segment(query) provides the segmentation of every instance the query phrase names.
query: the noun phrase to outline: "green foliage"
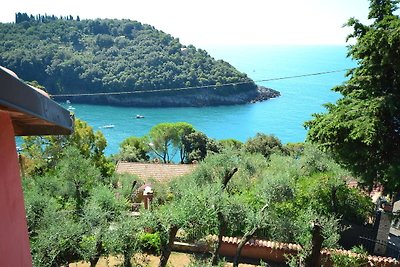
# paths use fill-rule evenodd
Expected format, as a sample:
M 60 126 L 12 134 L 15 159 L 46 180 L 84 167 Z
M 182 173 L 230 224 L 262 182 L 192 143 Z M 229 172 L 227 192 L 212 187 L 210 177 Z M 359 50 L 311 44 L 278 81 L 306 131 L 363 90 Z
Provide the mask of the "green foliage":
M 130 209 L 129 202 L 122 194 L 116 194 L 127 190 L 120 187 L 118 191 L 111 187 L 110 180 L 103 177 L 99 169 L 90 158 L 86 158 L 78 148 L 73 145 L 68 145 L 63 150 L 63 154 L 59 156 L 58 160 L 51 163 L 55 166 L 42 174 L 23 179 L 23 186 L 25 193 L 25 202 L 33 259 L 36 266 L 58 266 L 81 260 L 85 260 L 95 263 L 101 255 L 120 255 L 122 251 L 131 255 L 135 251 L 139 250 L 137 234 L 143 231 L 143 225 L 139 220 L 127 215 Z M 119 186 L 131 188 L 130 184 L 122 183 Z M 110 241 L 116 237 L 121 237 L 119 241 Z
M 219 144 L 221 144 L 224 149 L 240 150 L 242 148 L 243 144 L 241 141 L 234 139 L 227 139 L 223 140 L 219 140 Z
M 209 138 L 203 133 L 199 131 L 195 131 L 183 137 L 182 141 L 186 155 L 186 162 L 200 161 L 204 159 L 210 153 L 216 153 L 220 152 L 220 148 L 218 144 L 214 140 Z
M 308 213 L 310 218 L 324 218 L 323 223 L 328 225 L 328 229 L 340 231 L 336 220 L 342 219 L 361 224 L 367 221 L 373 209 L 373 204 L 368 197 L 356 189 L 349 189 L 343 179 L 348 174 L 326 154 L 311 146 L 306 146 L 300 157 L 296 157 L 274 154 L 267 160 L 260 154 L 246 154 L 228 151 L 207 157 L 185 181 L 173 187 L 174 195 L 180 194 L 178 188 L 201 187 L 207 184 L 222 184 L 223 177 L 236 166 L 239 170 L 228 184 L 227 194 L 219 196 L 219 204 L 213 204 L 217 210 L 222 210 L 226 217 L 231 219 L 227 223 L 228 232 L 240 236 L 258 224 L 261 228 L 257 233 L 277 241 L 293 242 L 302 230 L 294 224 L 305 223 L 305 219 L 301 219 L 303 213 Z M 259 210 L 266 204 L 269 204 L 264 214 L 259 218 Z M 337 241 L 337 235 L 331 234 L 332 238 Z M 333 245 L 333 241 L 327 244 Z
M 134 193 L 137 188 L 144 183 L 140 178 L 135 175 L 129 174 L 128 173 L 118 174 L 116 173 L 114 176 L 115 182 L 113 186 L 119 195 L 128 200 L 132 202 L 134 201 L 135 193 Z M 137 184 L 133 187 L 135 180 Z
M 357 223 L 360 225 L 367 223 L 369 218 L 370 218 L 374 215 L 375 205 L 374 203 L 371 203 L 371 198 L 365 194 L 360 192 L 360 190 L 355 188 L 350 188 L 346 187 L 345 189 L 342 187 L 343 190 L 341 190 L 337 193 L 339 201 L 338 213 L 341 214 L 342 218 L 351 222 Z
M 223 267 L 226 265 L 225 261 L 221 260 L 216 264 L 218 265 L 213 265 L 210 259 L 194 258 L 193 260 L 192 258 L 188 266 L 186 267 L 209 267 L 214 266 L 219 267 Z
M 298 215 L 293 224 L 295 228 L 293 231 L 296 233 L 295 238 L 296 243 L 302 245 L 305 250 L 309 249 L 311 245 L 312 235 L 312 222 L 319 222 L 322 227 L 322 235 L 324 238 L 323 247 L 328 248 L 337 248 L 339 239 L 340 228 L 338 219 L 334 215 L 330 214 L 326 215 L 321 215 L 311 207 L 309 207 L 304 209 L 302 213 Z
M 332 215 L 324 216 L 317 213 L 311 207 L 302 211 L 292 224 L 293 230 L 292 230 L 295 234 L 293 239 L 296 243 L 301 245 L 302 249 L 298 255 L 294 256 L 289 256 L 287 262 L 290 267 L 305 266 L 304 262 L 307 256 L 311 253 L 312 245 L 312 235 L 313 223 L 318 222 L 322 227 L 322 235 L 324 239 L 322 245 L 323 248 L 338 248 L 338 244 L 339 236 L 340 229 L 338 220 Z
M 162 226 L 157 229 L 159 232 L 161 239 L 166 238 L 168 228 L 173 225 L 177 226 L 185 231 L 187 240 L 191 240 L 192 241 L 202 237 L 208 233 L 212 232 L 216 224 L 216 216 L 214 207 L 217 203 L 215 196 L 212 192 L 217 192 L 219 186 L 215 184 L 196 185 L 193 180 L 187 180 L 182 183 L 176 184 L 174 190 L 173 188 L 174 198 L 170 201 L 157 208 L 154 213 L 156 219 Z
M 195 170 L 192 174 L 193 180 L 199 185 L 206 183 L 217 183 L 222 184 L 223 180 L 227 173 L 229 173 L 232 169 L 238 165 L 240 158 L 235 154 L 227 152 L 227 153 L 213 154 L 207 157 Z
M 191 133 L 184 137 L 183 142 L 187 156 L 188 161 L 191 162 L 195 160 L 197 161 L 202 160 L 206 157 L 207 153 L 207 144 L 209 139 L 208 138 L 204 133 L 197 131 L 192 133 Z
M 25 209 L 27 220 L 28 230 L 30 237 L 37 235 L 37 229 L 42 226 L 43 220 L 43 216 L 45 213 L 47 208 L 54 204 L 55 200 L 51 198 L 48 194 L 43 194 L 38 190 L 31 184 L 27 185 L 26 180 L 28 179 L 24 179 L 24 186 L 25 190 L 24 194 L 25 204 Z
M 118 256 L 124 255 L 124 266 L 130 266 L 128 263 L 135 252 L 140 252 L 141 250 L 140 238 L 144 231 L 144 227 L 148 226 L 147 222 L 141 218 L 136 218 L 126 213 L 121 216 L 115 218 L 114 223 L 108 229 L 104 234 L 103 243 L 107 255 Z
M 314 210 L 321 214 L 325 215 L 334 214 L 339 215 L 340 213 L 341 218 L 361 225 L 366 222 L 372 216 L 374 209 L 374 205 L 368 195 L 362 193 L 356 189 L 349 188 L 342 179 L 338 179 L 330 173 L 322 173 L 300 179 L 297 186 L 296 206 L 301 207 L 313 207 Z
M 400 149 L 399 120 L 400 108 L 399 104 L 400 70 L 400 52 L 398 48 L 400 44 L 400 18 L 392 12 L 398 8 L 398 1 L 386 0 L 380 1 L 370 0 L 370 13 L 371 25 L 365 25 L 353 18 L 348 21 L 347 26 L 353 27 L 353 32 L 348 38 L 355 38 L 356 44 L 349 46 L 349 56 L 359 65 L 348 73 L 349 80 L 343 84 L 333 89 L 344 96 L 334 104 L 326 104 L 327 113 L 315 114 L 313 120 L 306 122 L 306 127 L 309 129 L 307 139 L 317 144 L 325 150 L 330 150 L 346 166 L 356 174 L 362 177 L 364 181 L 370 188 L 376 183 L 382 183 L 388 192 L 399 190 L 400 184 L 397 178 L 400 173 Z
M 31 17 L 25 13 L 18 13 L 16 19 L 17 23 L 0 23 L 0 65 L 5 66 L 13 70 L 24 80 L 36 80 L 47 88 L 50 94 L 111 92 L 132 91 L 146 91 L 171 88 L 194 87 L 188 94 L 201 90 L 214 95 L 230 95 L 248 91 L 253 91 L 257 88 L 253 81 L 226 62 L 214 59 L 204 50 L 198 49 L 191 45 L 187 46 L 182 45 L 177 38 L 156 29 L 152 26 L 129 20 L 103 19 L 89 20 L 59 19 L 54 16 L 41 16 Z M 99 96 L 95 98 L 82 97 L 73 98 L 73 101 L 104 103 L 108 103 L 110 98 Z M 165 91 L 157 93 L 147 93 L 135 94 L 134 99 L 138 96 L 150 99 L 157 95 L 174 95 L 184 93 L 180 92 Z M 207 89 L 197 87 L 238 82 L 238 86 L 233 85 Z M 118 99 L 117 103 L 124 104 L 129 96 L 125 95 L 121 96 L 114 95 L 112 99 Z
M 356 247 L 351 250 L 352 254 L 345 254 L 338 252 L 331 255 L 334 267 L 359 267 L 364 266 L 369 263 L 368 262 L 368 254 L 363 248 Z
M 99 171 L 90 161 L 82 156 L 76 148 L 72 147 L 65 148 L 65 154 L 54 167 L 54 168 L 43 175 L 27 178 L 30 182 L 25 182 L 24 185 L 28 191 L 27 194 L 33 194 L 40 193 L 39 198 L 54 198 L 66 208 L 73 208 L 74 212 L 81 212 L 85 198 L 89 196 L 89 193 L 94 184 L 102 182 L 103 180 Z M 33 204 L 35 204 L 35 198 L 33 198 Z M 36 207 L 35 210 L 40 209 L 40 207 Z M 76 162 L 80 162 L 77 166 Z
M 37 236 L 32 240 L 31 238 L 31 248 L 33 256 L 33 261 L 35 266 L 55 266 L 75 261 L 80 259 L 78 248 L 79 248 L 79 242 L 83 232 L 81 225 L 75 221 L 69 212 L 61 212 L 54 207 L 48 208 L 42 219 L 47 222 L 37 231 Z
M 142 209 L 139 217 L 130 216 L 133 187 L 132 182 L 139 179 L 129 175 L 119 175 L 105 177 L 97 160 L 102 159 L 102 148 L 104 143 L 85 123 L 79 122 L 77 133 L 70 138 L 56 137 L 41 139 L 27 139 L 25 152 L 35 163 L 34 176 L 23 180 L 26 202 L 27 217 L 34 261 L 39 266 L 54 266 L 84 259 L 94 264 L 102 255 L 124 255 L 126 267 L 134 252 L 150 249 L 164 254 L 172 229 L 181 229 L 183 240 L 192 241 L 220 231 L 219 218 L 225 218 L 224 226 L 227 234 L 241 236 L 255 228 L 255 235 L 277 241 L 299 243 L 305 248 L 303 257 L 309 252 L 311 236 L 311 222 L 317 221 L 322 225 L 325 247 L 332 248 L 337 247 L 340 220 L 344 219 L 361 224 L 368 219 L 372 206 L 371 200 L 356 189 L 348 188 L 343 178 L 349 174 L 327 154 L 310 145 L 295 146 L 292 153 L 273 136 L 258 135 L 252 140 L 247 142 L 247 150 L 223 149 L 218 153 L 209 153 L 191 174 L 172 180 L 169 184 L 153 183 L 155 192 L 151 211 Z M 192 148 L 198 149 L 208 141 L 188 147 L 185 143 L 189 136 L 198 134 L 189 123 L 164 123 L 153 128 L 147 139 L 134 137 L 128 138 L 121 144 L 121 148 L 131 146 L 144 153 L 147 140 L 153 141 L 153 150 L 158 148 L 167 160 L 171 151 L 179 151 L 183 159 L 188 159 Z M 263 144 L 263 148 L 255 152 L 248 147 L 256 148 L 256 144 Z M 225 189 L 227 177 L 237 168 Z M 338 259 L 341 264 L 349 259 Z M 299 258 L 292 258 L 293 262 L 298 262 Z M 52 156 L 43 159 L 44 154 Z
M 106 140 L 101 132 L 94 132 L 92 128 L 85 122 L 75 118 L 74 125 L 74 130 L 73 134 L 66 136 L 29 137 L 24 137 L 24 142 L 22 146 L 23 150 L 23 155 L 29 163 L 29 165 L 25 167 L 24 174 L 42 174 L 52 169 L 65 154 L 65 148 L 72 146 L 79 150 L 80 154 L 85 158 L 89 159 L 95 166 L 99 168 L 103 177 L 110 177 L 114 171 L 114 165 L 104 156 L 104 150 L 107 144 Z
M 124 140 L 120 145 L 120 152 L 112 158 L 116 161 L 120 160 L 133 162 L 148 161 L 152 157 L 158 158 L 164 163 L 168 163 L 174 159 L 179 155 L 179 160 L 181 164 L 202 160 L 211 152 L 219 152 L 221 149 L 219 144 L 215 141 L 209 138 L 203 133 L 195 130 L 191 124 L 183 122 L 178 122 L 174 123 L 161 123 L 152 127 L 147 135 L 142 137 L 138 137 L 132 136 Z
M 331 172 L 338 176 L 344 176 L 349 175 L 340 165 L 335 162 L 330 154 L 322 151 L 315 146 L 311 145 L 305 145 L 301 156 L 299 159 L 299 163 L 301 166 L 302 174 L 308 176 L 312 175 L 316 173 L 320 173 Z
M 31 245 L 31 249 L 35 266 L 54 266 L 80 259 L 79 246 L 80 238 L 84 232 L 82 225 L 74 219 L 77 213 L 75 209 L 76 205 L 74 199 L 64 197 L 55 193 L 59 185 L 58 181 L 53 180 L 48 181 L 50 177 L 32 177 L 24 181 L 25 203 L 27 214 L 27 219 Z
M 160 253 L 160 249 L 161 241 L 160 237 L 158 233 L 143 233 L 139 238 L 140 243 L 142 250 L 147 251 L 149 251 L 153 253 L 158 254 Z
M 275 153 L 279 153 L 283 152 L 283 147 L 281 141 L 276 137 L 272 135 L 268 135 L 260 133 L 257 133 L 255 137 L 253 138 L 248 139 L 243 146 L 245 151 L 251 153 L 259 153 L 263 155 L 264 157 L 268 158 L 271 154 Z
M 271 187 L 278 188 L 286 183 L 288 186 L 286 190 L 280 189 L 283 192 L 292 194 L 293 198 L 278 207 L 283 213 L 290 212 L 298 213 L 309 207 L 320 214 L 326 216 L 333 214 L 343 219 L 360 224 L 367 222 L 373 211 L 373 203 L 367 195 L 354 188 L 352 189 L 347 186 L 344 179 L 349 177 L 348 172 L 342 169 L 329 155 L 319 150 L 312 146 L 306 146 L 302 155 L 296 159 L 287 156 L 275 155 L 271 156 L 269 166 L 265 173 L 267 179 L 265 179 L 266 187 Z M 266 189 L 262 188 L 262 192 L 270 192 Z M 270 181 L 272 177 L 278 181 Z
M 164 163 L 168 163 L 175 154 L 177 149 L 174 145 L 178 143 L 179 141 L 177 127 L 172 123 L 161 123 L 152 127 L 149 133 L 150 146 L 153 153 L 155 153 Z M 171 148 L 174 151 L 170 152 Z M 170 155 L 172 152 L 172 156 Z
M 150 151 L 163 161 L 165 163 L 170 162 L 179 151 L 180 164 L 187 163 L 196 160 L 203 160 L 209 152 L 219 152 L 219 146 L 211 139 L 210 139 L 204 134 L 195 130 L 192 125 L 182 122 L 178 122 L 176 123 L 161 123 L 154 126 L 150 131 L 148 135 L 149 145 L 151 149 Z
M 106 222 L 110 222 L 114 219 L 122 215 L 122 212 L 128 210 L 128 206 L 125 198 L 119 198 L 119 199 L 115 197 L 115 192 L 107 186 L 103 185 L 98 185 L 100 186 L 92 187 L 91 194 L 86 201 L 85 206 L 84 213 L 84 220 L 91 225 L 92 229 L 97 225 L 101 225 L 103 221 Z
M 178 147 L 180 154 L 180 163 L 185 163 L 188 159 L 190 151 L 187 150 L 187 146 L 185 145 L 186 137 L 191 134 L 195 132 L 195 130 L 192 125 L 184 122 L 178 122 L 174 124 L 175 129 L 176 127 L 176 132 L 177 138 L 175 144 L 174 142 L 174 146 Z M 196 142 L 193 143 L 196 144 Z
M 284 147 L 284 149 L 288 155 L 289 155 L 295 158 L 299 158 L 302 154 L 304 150 L 305 146 L 305 144 L 303 143 L 287 143 Z
M 368 17 L 368 19 L 376 19 L 377 22 L 382 21 L 385 17 L 389 16 L 389 17 L 393 15 L 393 12 L 397 10 L 397 6 L 396 5 L 400 2 L 397 0 L 370 0 L 370 11 Z
M 26 83 L 29 85 L 34 87 L 45 91 L 45 87 L 41 85 L 35 80 L 33 81 L 27 81 Z
M 112 158 L 116 161 L 140 162 L 147 161 L 149 160 L 148 152 L 149 154 L 150 149 L 147 138 L 145 137 L 139 137 L 131 136 L 124 140 L 123 141 L 120 145 L 120 152 Z
M 154 192 L 153 197 L 153 204 L 158 205 L 162 205 L 166 203 L 174 198 L 174 194 L 172 192 L 171 186 L 169 183 L 165 183 L 160 181 L 152 181 L 152 187 Z
M 96 183 L 103 181 L 101 175 L 98 169 L 93 166 L 89 159 L 84 158 L 75 147 L 66 147 L 64 157 L 58 162 L 53 171 L 49 172 L 47 176 L 51 179 L 53 179 L 59 183 L 57 186 L 57 191 L 53 191 L 54 196 L 62 197 L 65 200 L 69 201 L 75 205 L 76 212 L 81 213 L 85 199 L 89 196 L 89 193 Z M 75 163 L 79 161 L 79 165 Z

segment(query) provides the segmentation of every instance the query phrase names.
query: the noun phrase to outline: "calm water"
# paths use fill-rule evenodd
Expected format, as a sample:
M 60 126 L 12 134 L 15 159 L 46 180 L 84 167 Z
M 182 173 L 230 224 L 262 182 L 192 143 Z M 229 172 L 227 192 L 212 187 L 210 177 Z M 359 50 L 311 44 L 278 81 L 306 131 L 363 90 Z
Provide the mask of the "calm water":
M 132 108 L 88 105 L 76 104 L 72 103 L 76 116 L 86 121 L 97 130 L 101 130 L 109 143 L 105 153 L 112 154 L 118 152 L 119 142 L 130 136 L 141 136 L 147 133 L 153 125 L 163 122 L 173 122 L 184 121 L 190 123 L 198 130 L 204 132 L 207 136 L 218 139 L 232 138 L 244 141 L 253 136 L 258 132 L 273 134 L 280 138 L 284 143 L 305 141 L 306 132 L 302 123 L 311 118 L 311 114 L 324 111 L 322 104 L 336 101 L 340 96 L 329 89 L 345 81 L 344 72 L 330 74 L 258 83 L 267 87 L 273 88 L 281 92 L 281 97 L 260 103 L 244 105 L 194 108 Z M 255 46 L 247 47 L 240 46 L 236 47 L 204 47 L 215 59 L 224 59 L 253 79 L 258 80 L 343 69 L 353 67 L 354 63 L 346 57 L 347 48 L 339 46 Z M 145 119 L 134 119 L 136 114 L 143 114 Z M 113 124 L 114 128 L 104 129 L 100 127 Z

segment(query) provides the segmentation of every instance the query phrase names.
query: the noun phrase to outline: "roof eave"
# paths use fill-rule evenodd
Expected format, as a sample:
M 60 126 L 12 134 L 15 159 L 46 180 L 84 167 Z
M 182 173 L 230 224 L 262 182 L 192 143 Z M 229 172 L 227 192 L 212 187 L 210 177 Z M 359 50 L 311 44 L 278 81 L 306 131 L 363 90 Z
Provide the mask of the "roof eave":
M 5 112 L 9 113 L 14 127 L 14 132 L 16 136 L 29 135 L 67 135 L 73 133 L 73 117 L 68 110 L 62 107 L 54 101 L 47 97 L 4 70 L 0 67 L 0 112 Z

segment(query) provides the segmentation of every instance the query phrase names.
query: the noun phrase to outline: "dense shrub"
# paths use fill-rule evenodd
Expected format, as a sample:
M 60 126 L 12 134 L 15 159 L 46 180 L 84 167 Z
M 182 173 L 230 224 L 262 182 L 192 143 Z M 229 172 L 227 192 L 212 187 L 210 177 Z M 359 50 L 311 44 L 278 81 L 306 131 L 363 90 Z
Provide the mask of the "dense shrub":
M 140 243 L 140 247 L 145 251 L 150 252 L 157 254 L 161 253 L 160 252 L 161 241 L 160 236 L 157 232 L 155 233 L 142 233 L 139 238 Z

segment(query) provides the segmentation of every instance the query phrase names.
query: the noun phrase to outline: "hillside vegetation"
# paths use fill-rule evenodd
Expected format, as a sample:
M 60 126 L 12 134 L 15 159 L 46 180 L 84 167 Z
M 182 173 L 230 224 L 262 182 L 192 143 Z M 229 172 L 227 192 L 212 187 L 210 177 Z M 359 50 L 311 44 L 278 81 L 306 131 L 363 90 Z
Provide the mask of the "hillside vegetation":
M 253 81 L 223 60 L 215 60 L 204 50 L 182 45 L 177 38 L 156 29 L 152 26 L 129 20 L 104 19 L 86 20 L 75 19 L 71 16 L 63 18 L 52 16 L 29 16 L 24 13 L 16 13 L 16 23 L 0 24 L 0 64 L 13 70 L 23 79 L 27 81 L 35 80 L 46 87 L 51 95 L 114 92 L 148 92 L 144 93 L 103 96 L 87 96 L 75 97 L 73 101 L 117 104 L 122 105 L 153 105 L 157 106 L 168 105 L 190 105 L 232 104 L 267 99 L 265 89 L 260 91 Z M 187 101 L 172 100 L 167 98 L 183 95 L 187 98 L 201 93 L 201 97 Z M 150 92 L 154 90 L 193 87 L 193 90 Z M 276 96 L 280 93 L 272 92 L 272 96 Z M 151 97 L 151 101 L 143 100 Z M 205 88 L 201 86 L 213 86 Z M 159 99 L 155 99 L 155 94 Z
M 169 258 L 174 240 L 192 243 L 201 240 L 212 248 L 215 261 L 214 266 L 223 266 L 223 261 L 218 265 L 220 252 L 214 249 L 218 247 L 217 239 L 209 239 L 210 235 L 244 237 L 251 236 L 277 242 L 295 243 L 301 245 L 303 250 L 297 257 L 288 257 L 292 266 L 308 266 L 300 264 L 311 251 L 313 244 L 311 222 L 318 222 L 322 226 L 323 248 L 330 249 L 338 248 L 342 220 L 361 225 L 368 222 L 374 213 L 374 206 L 368 195 L 356 188 L 349 188 L 345 182 L 350 178 L 349 173 L 334 161 L 331 156 L 308 144 L 283 144 L 276 137 L 260 133 L 243 143 L 233 140 L 213 140 L 195 129 L 189 123 L 159 124 L 154 126 L 146 139 L 132 136 L 121 143 L 120 159 L 135 161 L 151 161 L 156 157 L 168 160 L 168 152 L 162 143 L 184 155 L 181 159 L 198 160 L 198 165 L 192 172 L 183 176 L 161 181 L 151 179 L 144 182 L 134 174 L 116 174 L 114 164 L 104 155 L 105 137 L 83 121 L 76 119 L 75 132 L 69 136 L 26 137 L 20 154 L 29 235 L 34 266 L 46 267 L 63 266 L 83 260 L 95 267 L 101 256 L 118 258 L 126 267 L 143 266 L 131 262 L 132 256 L 151 251 L 160 256 L 159 267 L 173 266 Z M 140 204 L 143 200 L 143 188 L 151 184 L 154 192 L 150 210 Z M 194 267 L 208 267 L 212 263 L 199 259 L 187 266 Z M 343 261 L 331 266 L 347 267 L 362 266 L 352 263 L 344 266 Z M 132 216 L 132 211 L 138 211 L 137 216 Z M 151 148 L 147 147 L 151 141 Z

